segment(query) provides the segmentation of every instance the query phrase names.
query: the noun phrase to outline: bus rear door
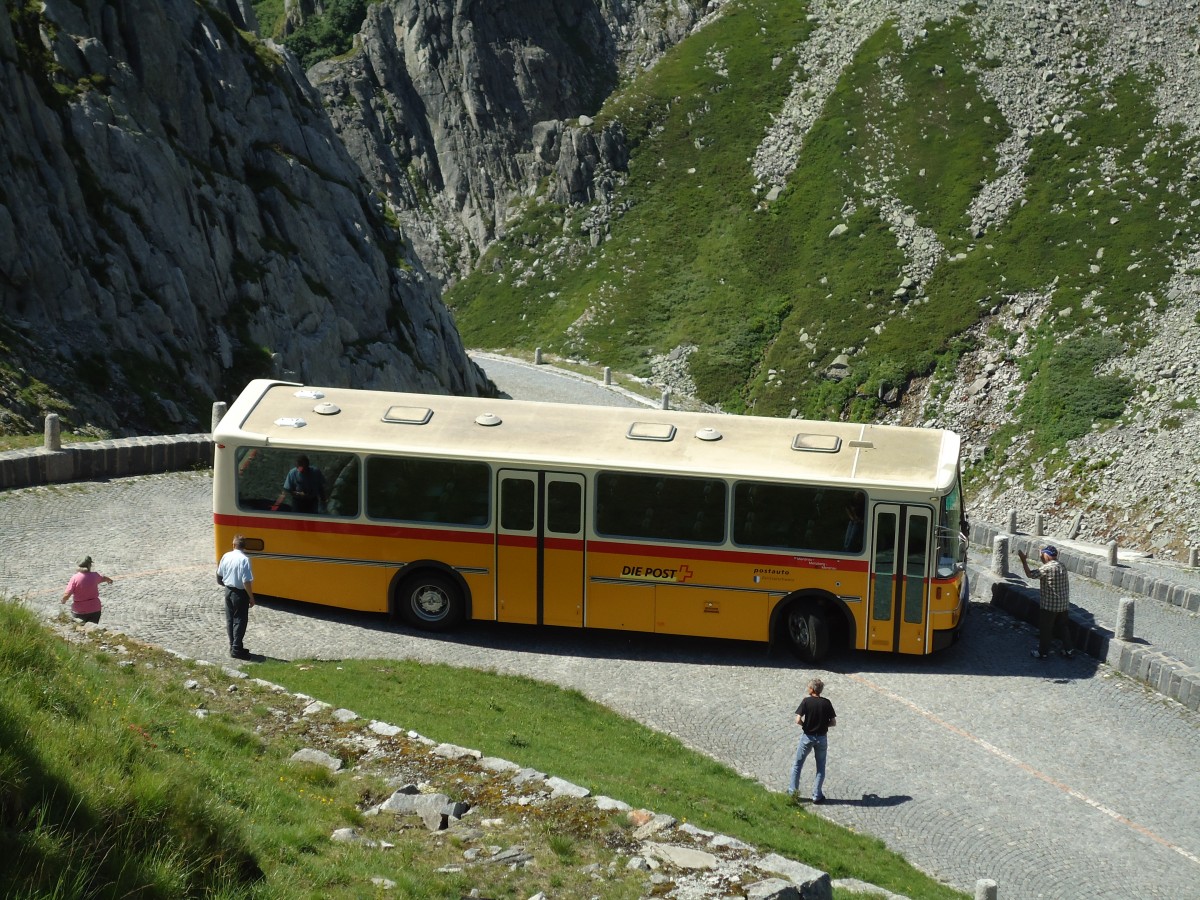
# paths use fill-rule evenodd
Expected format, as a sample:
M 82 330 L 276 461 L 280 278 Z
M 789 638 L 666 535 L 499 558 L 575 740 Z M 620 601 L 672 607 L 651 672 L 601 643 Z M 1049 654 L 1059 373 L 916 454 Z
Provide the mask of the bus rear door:
M 496 556 L 497 620 L 535 624 L 581 626 L 583 618 L 584 586 L 584 478 L 578 474 L 519 470 L 502 470 L 499 474 Z
M 869 617 L 867 624 L 867 649 L 923 654 L 931 650 L 926 644 L 928 613 L 930 531 L 932 515 L 929 509 L 915 506 L 880 504 L 875 506 L 872 535 Z

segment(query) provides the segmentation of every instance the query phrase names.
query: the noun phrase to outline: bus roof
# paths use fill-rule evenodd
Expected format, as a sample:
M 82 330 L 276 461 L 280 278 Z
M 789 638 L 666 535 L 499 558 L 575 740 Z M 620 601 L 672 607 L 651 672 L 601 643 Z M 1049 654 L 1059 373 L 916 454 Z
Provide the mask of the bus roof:
M 249 384 L 218 425 L 214 436 L 217 443 L 487 460 L 517 466 L 584 468 L 616 467 L 636 471 L 903 489 L 943 494 L 956 483 L 961 439 L 953 432 L 936 429 L 665 410 L 593 406 L 307 386 L 258 379 Z

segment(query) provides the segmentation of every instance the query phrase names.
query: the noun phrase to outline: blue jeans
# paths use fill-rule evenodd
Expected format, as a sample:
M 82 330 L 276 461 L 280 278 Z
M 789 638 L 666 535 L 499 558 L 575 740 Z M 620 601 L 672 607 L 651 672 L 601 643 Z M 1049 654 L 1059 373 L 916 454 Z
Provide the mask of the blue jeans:
M 827 735 L 816 735 L 812 736 L 805 734 L 801 737 L 797 750 L 791 776 L 789 793 L 794 794 L 798 792 L 801 772 L 805 761 L 811 750 L 814 754 L 816 762 L 816 775 L 814 783 L 812 797 L 815 799 L 823 797 L 822 788 L 825 776 L 827 749 Z

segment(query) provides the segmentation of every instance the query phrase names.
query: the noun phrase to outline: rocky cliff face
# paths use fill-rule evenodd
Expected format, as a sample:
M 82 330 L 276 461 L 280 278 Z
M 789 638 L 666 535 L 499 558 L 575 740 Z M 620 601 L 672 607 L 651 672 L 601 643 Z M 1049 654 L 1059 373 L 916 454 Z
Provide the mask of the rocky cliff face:
M 453 0 L 386 0 L 370 7 L 353 54 L 317 65 L 308 72 L 347 148 L 377 188 L 389 198 L 427 266 L 449 281 L 469 268 L 491 241 L 502 234 L 524 198 L 534 195 L 560 203 L 589 204 L 609 197 L 615 176 L 628 162 L 620 127 L 599 132 L 579 127 L 613 90 L 624 72 L 650 66 L 662 51 L 683 38 L 700 20 L 704 5 L 686 0 L 522 0 L 505 3 L 464 3 Z
M 10 4 L 0 23 L 0 143 L 0 346 L 0 428 L 40 429 L 39 414 L 57 408 L 73 428 L 91 424 L 114 430 L 206 428 L 213 399 L 231 399 L 247 378 L 274 370 L 313 383 L 468 393 L 488 391 L 487 379 L 468 359 L 431 279 L 395 219 L 387 214 L 332 129 L 317 95 L 280 54 L 248 31 L 249 3 L 197 4 L 186 0 L 50 0 L 42 4 Z

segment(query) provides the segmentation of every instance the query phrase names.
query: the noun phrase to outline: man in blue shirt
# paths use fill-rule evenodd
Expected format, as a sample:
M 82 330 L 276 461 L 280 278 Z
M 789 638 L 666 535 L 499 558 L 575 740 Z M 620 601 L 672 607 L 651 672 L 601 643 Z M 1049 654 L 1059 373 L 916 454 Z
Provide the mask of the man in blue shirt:
M 217 569 L 217 582 L 225 588 L 227 628 L 230 644 L 230 656 L 239 659 L 250 659 L 250 651 L 244 647 L 243 642 L 248 622 L 248 611 L 255 603 L 252 584 L 253 576 L 250 560 L 244 551 L 246 538 L 239 534 L 233 538 L 233 549 L 222 556 Z

